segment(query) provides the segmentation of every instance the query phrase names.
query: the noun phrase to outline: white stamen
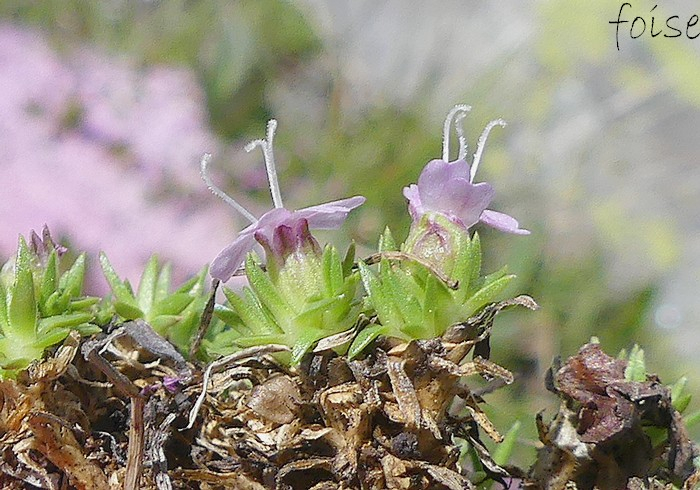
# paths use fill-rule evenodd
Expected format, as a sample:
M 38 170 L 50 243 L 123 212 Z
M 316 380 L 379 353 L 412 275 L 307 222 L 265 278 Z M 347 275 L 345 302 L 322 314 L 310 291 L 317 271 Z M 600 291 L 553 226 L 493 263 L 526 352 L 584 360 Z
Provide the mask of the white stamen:
M 464 133 L 464 129 L 462 124 L 462 120 L 466 117 L 466 112 L 460 112 L 455 118 L 455 127 L 458 137 L 459 147 L 458 156 L 457 160 L 462 160 L 466 159 L 467 153 L 467 141 Z
M 449 163 L 449 143 L 451 126 L 453 121 L 458 114 L 461 116 L 457 121 L 458 122 L 462 120 L 471 109 L 471 106 L 463 104 L 458 104 L 451 109 L 445 120 L 443 128 L 443 143 L 442 160 Z M 465 157 L 466 155 L 466 140 L 463 134 L 463 130 L 457 129 L 460 140 L 460 155 L 462 152 L 462 146 L 464 146 Z
M 211 159 L 211 154 L 204 154 L 200 164 L 200 173 L 203 180 L 211 192 L 238 211 L 243 216 L 252 223 L 257 222 L 257 218 L 244 207 L 228 195 L 214 184 L 207 172 L 207 167 Z
M 486 141 L 491 130 L 497 125 L 502 127 L 506 127 L 506 123 L 503 119 L 498 119 L 490 122 L 485 128 L 479 138 L 476 151 L 474 155 L 471 167 L 470 176 L 470 182 L 473 182 L 476 172 L 480 162 L 481 157 L 483 153 Z
M 253 140 L 244 147 L 248 153 L 258 146 L 262 149 L 265 162 L 269 186 L 273 202 L 275 208 L 282 208 L 283 204 L 280 191 L 274 159 L 273 146 L 274 137 L 277 126 L 277 120 L 271 119 L 268 123 L 267 127 L 266 140 L 261 139 Z

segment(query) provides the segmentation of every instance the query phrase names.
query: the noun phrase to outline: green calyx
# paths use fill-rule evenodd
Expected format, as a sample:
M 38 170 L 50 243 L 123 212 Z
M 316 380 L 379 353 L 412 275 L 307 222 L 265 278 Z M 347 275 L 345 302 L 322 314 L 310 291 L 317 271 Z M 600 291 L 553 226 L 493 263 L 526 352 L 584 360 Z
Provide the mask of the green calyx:
M 376 272 L 362 262 L 358 264 L 369 308 L 375 311 L 378 323 L 361 330 L 350 347 L 348 354 L 351 358 L 356 357 L 375 339 L 381 335 L 406 340 L 435 338 L 440 336 L 452 325 L 463 322 L 488 303 L 494 301 L 515 276 L 507 274 L 505 268 L 493 274 L 482 276 L 480 239 L 476 233 L 472 239 L 460 226 L 459 236 L 449 236 L 444 229 L 436 229 L 434 224 L 425 223 L 429 228 L 412 230 L 403 248 L 403 258 L 399 260 L 383 258 Z M 380 241 L 379 254 L 395 250 L 395 242 L 387 227 Z M 457 284 L 445 282 L 446 277 Z
M 0 285 L 0 377 L 13 377 L 32 362 L 43 357 L 44 350 L 60 342 L 73 330 L 88 336 L 101 330 L 94 323 L 98 298 L 81 296 L 85 271 L 85 255 L 81 254 L 67 270 L 61 274 L 60 261 L 56 250 L 51 250 L 44 260 L 30 250 L 24 238 L 20 237 L 17 253 L 14 260 L 4 265 Z
M 359 276 L 352 268 L 354 256 L 354 246 L 350 247 L 347 257 L 342 262 L 334 246 L 326 246 L 322 253 L 297 254 L 291 255 L 273 277 L 258 264 L 254 254 L 249 254 L 246 261 L 246 273 L 249 284 L 240 296 L 229 289 L 224 290 L 230 305 L 217 307 L 216 315 L 228 324 L 234 333 L 223 336 L 232 343 L 231 349 L 266 344 L 284 344 L 291 348 L 290 365 L 297 365 L 306 353 L 322 339 L 352 329 L 357 320 L 359 306 L 355 300 Z
M 143 319 L 158 333 L 169 340 L 182 352 L 187 352 L 191 339 L 197 328 L 205 304 L 208 298 L 205 286 L 206 268 L 171 293 L 171 266 L 167 263 L 160 268 L 156 255 L 151 256 L 141 276 L 138 287 L 135 293 L 128 280 L 122 280 L 117 274 L 105 254 L 101 252 L 99 259 L 104 275 L 112 290 L 111 308 L 123 320 Z

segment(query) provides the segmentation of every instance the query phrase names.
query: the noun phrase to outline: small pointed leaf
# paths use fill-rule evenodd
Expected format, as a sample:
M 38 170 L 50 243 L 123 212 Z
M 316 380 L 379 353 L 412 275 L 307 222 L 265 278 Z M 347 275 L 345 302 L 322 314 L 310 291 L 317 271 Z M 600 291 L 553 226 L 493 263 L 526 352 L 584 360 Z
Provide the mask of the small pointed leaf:
M 33 338 L 36 332 L 36 327 L 38 315 L 38 311 L 35 296 L 33 277 L 31 267 L 28 247 L 23 237 L 20 237 L 20 241 L 15 264 L 15 272 L 14 281 L 11 290 L 11 296 L 8 308 L 8 316 L 9 324 L 6 332 L 4 332 L 6 336 L 16 336 L 22 338 Z
M 145 312 L 149 312 L 153 306 L 156 291 L 156 287 L 158 276 L 158 261 L 156 255 L 152 255 L 148 261 L 140 279 L 137 296 L 137 304 L 140 309 Z

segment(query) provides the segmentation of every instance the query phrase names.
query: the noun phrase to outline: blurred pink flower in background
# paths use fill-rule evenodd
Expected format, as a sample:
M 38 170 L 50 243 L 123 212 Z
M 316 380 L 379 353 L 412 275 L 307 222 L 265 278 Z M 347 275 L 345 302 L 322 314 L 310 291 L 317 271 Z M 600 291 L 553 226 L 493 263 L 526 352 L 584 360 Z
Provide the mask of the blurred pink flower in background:
M 0 23 L 0 182 L 0 259 L 12 255 L 18 236 L 48 224 L 55 237 L 67 237 L 74 248 L 88 250 L 94 258 L 99 250 L 105 250 L 119 273 L 135 281 L 152 251 L 173 262 L 177 279 L 195 272 L 217 254 L 239 227 L 230 211 L 211 196 L 198 175 L 198 162 L 205 151 L 219 154 L 225 149 L 207 125 L 204 96 L 191 71 L 165 66 L 137 68 L 127 60 L 110 58 L 85 47 L 63 59 L 56 54 L 37 31 Z

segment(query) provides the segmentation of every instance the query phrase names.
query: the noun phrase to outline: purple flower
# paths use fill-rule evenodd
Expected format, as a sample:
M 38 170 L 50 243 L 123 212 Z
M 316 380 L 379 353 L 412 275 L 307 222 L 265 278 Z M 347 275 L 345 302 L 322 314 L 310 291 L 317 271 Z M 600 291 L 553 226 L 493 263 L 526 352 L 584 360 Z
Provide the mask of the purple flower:
M 255 246 L 256 241 L 276 254 L 285 256 L 291 253 L 290 247 L 294 246 L 301 247 L 303 244 L 301 228 L 306 221 L 306 228 L 321 229 L 338 229 L 345 220 L 349 212 L 362 204 L 366 200 L 361 195 L 349 198 L 314 206 L 295 211 L 290 211 L 284 208 L 275 208 L 267 212 L 258 220 L 240 232 L 236 239 L 219 253 L 212 263 L 210 271 L 211 276 L 222 281 L 227 281 L 241 265 L 246 255 Z
M 342 225 L 350 211 L 364 203 L 365 197 L 358 196 L 330 202 L 293 211 L 284 208 L 279 190 L 272 147 L 277 122 L 273 119 L 268 123 L 266 140 L 254 140 L 245 147 L 248 152 L 258 146 L 262 148 L 272 197 L 275 207 L 258 219 L 241 205 L 213 184 L 205 171 L 210 156 L 206 154 L 201 163 L 201 171 L 202 177 L 210 190 L 237 210 L 250 221 L 251 225 L 242 230 L 234 241 L 220 252 L 211 264 L 210 275 L 224 282 L 230 279 L 243 262 L 247 253 L 253 249 L 257 241 L 265 249 L 269 265 L 282 266 L 289 255 L 298 252 L 319 252 L 320 248 L 309 232 L 309 228 L 320 229 L 337 229 Z
M 448 115 L 445 125 L 443 149 L 443 158 L 430 161 L 423 170 L 417 184 L 412 184 L 402 190 L 409 203 L 409 211 L 414 223 L 418 222 L 425 213 L 439 213 L 467 229 L 479 222 L 505 232 L 519 234 L 529 234 L 529 231 L 519 228 L 518 221 L 506 214 L 486 209 L 494 197 L 495 191 L 489 183 L 472 183 L 489 132 L 496 125 L 506 125 L 502 120 L 491 121 L 480 137 L 471 168 L 466 159 L 466 143 L 460 127 L 458 126 L 460 149 L 458 160 L 448 163 L 450 125 L 455 117 L 458 122 L 470 108 L 462 105 L 455 107 Z

